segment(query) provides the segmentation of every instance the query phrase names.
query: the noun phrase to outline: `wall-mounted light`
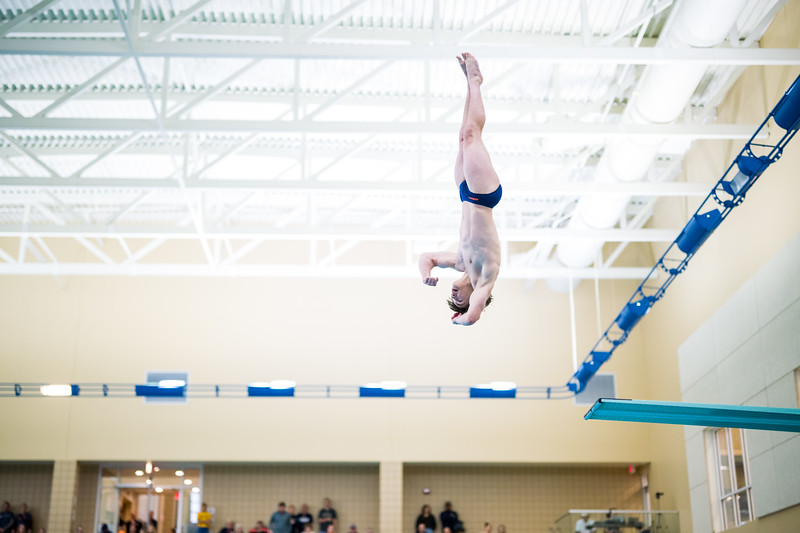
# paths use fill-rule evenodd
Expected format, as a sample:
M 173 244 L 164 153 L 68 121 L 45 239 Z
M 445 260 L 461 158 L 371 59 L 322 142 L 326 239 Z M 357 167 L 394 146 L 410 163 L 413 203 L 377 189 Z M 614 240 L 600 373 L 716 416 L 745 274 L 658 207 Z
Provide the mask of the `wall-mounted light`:
M 162 380 L 156 383 L 149 383 L 141 385 L 135 385 L 135 392 L 136 396 L 153 397 L 181 397 L 185 396 L 186 382 L 182 380 Z
M 293 397 L 295 393 L 296 382 L 288 380 L 274 380 L 270 382 L 256 382 L 248 385 L 248 397 Z
M 720 184 L 725 191 L 732 196 L 736 196 L 753 180 L 763 173 L 766 169 L 773 161 L 769 157 L 765 156 L 756 157 L 747 155 L 740 155 L 736 160 L 738 171 L 730 181 L 721 181 Z
M 380 397 L 387 398 L 401 398 L 405 397 L 407 383 L 403 381 L 396 381 L 382 381 L 378 383 L 368 383 L 359 387 L 359 396 L 363 398 L 369 397 L 376 398 Z
M 147 461 L 145 467 L 145 471 L 147 474 L 151 474 L 153 471 L 153 466 L 151 461 Z
M 184 481 L 184 485 L 192 485 L 192 483 L 193 483 L 191 479 L 185 479 Z
M 775 121 L 777 125 L 786 130 L 791 130 L 795 128 L 800 120 L 800 79 L 798 77 L 776 106 L 772 113 Z
M 200 491 L 199 487 L 193 487 L 191 491 L 194 493 L 199 493 Z
M 141 470 L 136 470 L 135 473 L 135 475 L 139 477 L 144 475 L 144 472 Z
M 181 477 L 185 475 L 184 471 L 180 470 L 176 470 L 175 473 L 176 476 Z
M 676 240 L 675 243 L 680 250 L 687 254 L 693 253 L 716 227 L 721 223 L 722 217 L 719 210 L 715 209 L 702 214 L 697 214 L 692 217 Z
M 80 391 L 79 385 L 61 384 L 50 384 L 40 386 L 40 392 L 42 396 L 53 397 L 59 397 L 78 396 Z
M 481 384 L 471 387 L 470 388 L 470 398 L 516 398 L 517 387 L 515 382 L 505 382 L 499 381 L 497 382 L 491 382 L 487 384 Z
M 624 331 L 630 331 L 644 316 L 648 312 L 655 301 L 653 297 L 646 297 L 634 302 L 630 302 L 625 306 L 617 317 L 616 322 L 619 328 Z
M 161 493 L 163 492 L 163 488 L 161 487 L 156 487 L 154 492 Z

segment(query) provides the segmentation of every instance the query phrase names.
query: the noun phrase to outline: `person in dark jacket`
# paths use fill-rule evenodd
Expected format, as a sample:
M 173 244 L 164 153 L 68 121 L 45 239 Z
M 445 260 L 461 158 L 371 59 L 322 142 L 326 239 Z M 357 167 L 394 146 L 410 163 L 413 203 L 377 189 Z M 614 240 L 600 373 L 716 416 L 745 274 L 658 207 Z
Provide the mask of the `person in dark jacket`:
M 418 517 L 415 524 L 415 531 L 419 531 L 420 524 L 423 524 L 425 528 L 425 533 L 434 533 L 436 527 L 436 521 L 434 516 L 432 515 L 430 506 L 426 504 L 422 508 L 421 513 Z

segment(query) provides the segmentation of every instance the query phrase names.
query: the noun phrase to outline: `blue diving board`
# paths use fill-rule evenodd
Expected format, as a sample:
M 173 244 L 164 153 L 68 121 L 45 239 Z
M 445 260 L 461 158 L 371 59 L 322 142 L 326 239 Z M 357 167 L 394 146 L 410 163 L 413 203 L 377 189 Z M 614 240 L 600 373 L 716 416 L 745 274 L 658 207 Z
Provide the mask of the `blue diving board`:
M 587 420 L 608 420 L 653 423 L 740 428 L 792 432 L 800 432 L 800 409 L 731 405 L 672 402 L 601 398 L 597 400 L 583 418 Z

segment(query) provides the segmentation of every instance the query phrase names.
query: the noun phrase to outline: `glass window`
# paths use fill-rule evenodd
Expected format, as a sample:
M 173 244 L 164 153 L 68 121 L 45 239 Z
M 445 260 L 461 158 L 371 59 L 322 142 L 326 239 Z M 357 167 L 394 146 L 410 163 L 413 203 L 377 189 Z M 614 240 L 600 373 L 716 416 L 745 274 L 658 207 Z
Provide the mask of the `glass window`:
M 715 468 L 717 479 L 720 513 L 723 529 L 727 529 L 741 525 L 752 520 L 752 500 L 745 438 L 743 430 L 738 428 L 723 428 L 714 430 L 713 435 L 715 443 Z

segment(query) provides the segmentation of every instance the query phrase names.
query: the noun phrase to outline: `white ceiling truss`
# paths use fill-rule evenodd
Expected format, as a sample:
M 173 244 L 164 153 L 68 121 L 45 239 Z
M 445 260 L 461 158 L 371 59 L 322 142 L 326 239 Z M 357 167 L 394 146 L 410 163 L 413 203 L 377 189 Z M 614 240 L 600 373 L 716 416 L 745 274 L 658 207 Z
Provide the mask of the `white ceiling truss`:
M 530 279 L 549 277 L 641 279 L 652 265 L 618 266 L 614 263 L 629 242 L 672 242 L 680 229 L 648 225 L 655 201 L 664 196 L 704 197 L 717 176 L 708 176 L 708 184 L 675 182 L 686 150 L 697 139 L 748 140 L 756 124 L 715 124 L 715 108 L 746 66 L 800 64 L 798 49 L 760 49 L 757 43 L 784 1 L 749 0 L 727 42 L 709 49 L 659 47 L 658 38 L 680 0 L 461 1 L 457 0 L 0 0 L 0 274 L 372 277 L 415 277 L 416 253 L 431 246 L 455 248 L 461 209 L 451 175 L 465 88 L 454 54 L 465 49 L 477 55 L 486 79 L 483 91 L 488 118 L 484 137 L 504 186 L 504 199 L 494 211 L 502 243 L 504 278 Z M 678 122 L 662 125 L 631 125 L 619 120 L 646 66 L 657 63 L 707 64 L 707 73 Z M 594 183 L 591 176 L 607 142 L 635 135 L 667 139 L 645 182 Z M 576 230 L 565 227 L 578 199 L 588 195 L 632 197 L 616 227 L 606 230 Z M 593 268 L 568 270 L 548 262 L 555 241 L 589 239 L 614 244 Z

